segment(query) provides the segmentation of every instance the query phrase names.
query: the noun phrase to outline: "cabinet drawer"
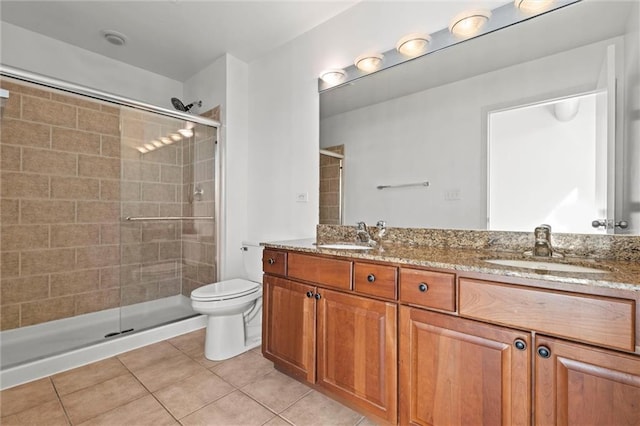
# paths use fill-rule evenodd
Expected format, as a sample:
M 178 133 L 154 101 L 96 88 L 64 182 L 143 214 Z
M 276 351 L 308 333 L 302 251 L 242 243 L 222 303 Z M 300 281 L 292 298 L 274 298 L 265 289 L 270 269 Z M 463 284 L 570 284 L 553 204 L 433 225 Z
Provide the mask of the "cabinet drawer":
M 455 310 L 455 274 L 444 273 L 413 269 L 400 268 L 400 301 L 414 305 L 454 312 Z
M 263 271 L 268 274 L 285 275 L 286 273 L 286 263 L 287 253 L 273 250 L 265 249 L 263 252 Z
M 459 282 L 459 312 L 463 316 L 536 331 L 585 342 L 630 351 L 634 351 L 634 301 L 630 300 L 530 288 L 486 281 L 461 278 Z
M 351 289 L 352 265 L 350 261 L 326 258 L 310 255 L 294 253 L 289 253 L 287 263 L 288 267 L 287 270 L 288 277 L 313 282 L 318 284 L 336 288 L 349 290 Z
M 396 299 L 397 267 L 370 264 L 366 263 L 355 263 L 354 268 L 354 287 L 356 292 L 391 299 Z

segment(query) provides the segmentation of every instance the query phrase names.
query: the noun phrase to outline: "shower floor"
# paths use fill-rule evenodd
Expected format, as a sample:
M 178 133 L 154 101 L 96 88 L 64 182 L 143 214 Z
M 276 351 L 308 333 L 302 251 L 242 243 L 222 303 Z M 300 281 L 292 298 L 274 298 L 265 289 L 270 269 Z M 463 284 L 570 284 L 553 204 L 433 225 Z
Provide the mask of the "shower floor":
M 190 299 L 181 295 L 161 299 L 58 320 L 46 323 L 0 332 L 0 370 L 6 368 L 58 354 L 107 340 L 117 338 L 120 334 L 105 339 L 105 335 L 131 329 L 135 332 L 189 317 L 197 315 L 192 309 Z

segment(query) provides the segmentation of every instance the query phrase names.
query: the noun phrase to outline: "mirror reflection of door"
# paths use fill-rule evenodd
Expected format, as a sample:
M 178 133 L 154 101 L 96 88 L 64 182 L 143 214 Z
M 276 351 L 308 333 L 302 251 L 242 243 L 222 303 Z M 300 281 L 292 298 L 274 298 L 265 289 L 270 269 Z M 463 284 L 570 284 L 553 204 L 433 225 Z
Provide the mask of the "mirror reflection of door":
M 606 102 L 599 101 L 606 96 L 606 91 L 596 91 L 555 100 L 490 112 L 488 116 L 488 228 L 493 229 L 529 232 L 542 223 L 552 224 L 554 232 L 587 233 L 605 233 L 605 228 L 592 228 L 592 220 L 601 217 L 607 217 L 607 133 L 600 128 L 607 120 Z
M 344 152 L 344 145 L 339 145 L 326 148 L 320 150 L 320 158 L 319 223 L 338 225 L 342 224 L 343 200 L 342 179 Z

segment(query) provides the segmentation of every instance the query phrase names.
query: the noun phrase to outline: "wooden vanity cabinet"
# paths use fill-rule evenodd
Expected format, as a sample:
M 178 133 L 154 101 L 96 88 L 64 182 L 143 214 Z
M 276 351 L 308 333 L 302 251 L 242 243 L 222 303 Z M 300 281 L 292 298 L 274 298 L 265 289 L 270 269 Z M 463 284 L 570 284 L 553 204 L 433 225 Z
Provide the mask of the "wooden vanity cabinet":
M 350 402 L 361 409 L 393 424 L 397 422 L 397 365 L 396 336 L 397 304 L 367 298 L 325 289 L 318 289 L 319 297 L 317 307 L 317 385 Z
M 315 332 L 316 320 L 315 287 L 303 284 L 282 278 L 265 275 L 263 281 L 263 328 L 262 332 L 263 352 L 264 356 L 274 362 L 282 369 L 296 377 L 313 383 L 315 379 L 315 355 L 316 345 Z
M 277 368 L 297 378 L 308 382 L 373 417 L 392 424 L 397 424 L 397 302 L 380 300 L 356 294 L 353 290 L 352 261 L 288 252 L 287 257 L 287 278 L 274 276 L 265 271 L 263 294 L 263 355 L 274 363 Z M 365 287 L 369 292 L 395 296 L 395 283 L 389 283 L 389 274 L 395 276 L 388 268 L 371 265 L 378 278 L 368 285 L 378 285 L 375 289 Z
M 263 354 L 279 368 L 384 423 L 407 425 L 640 425 L 640 357 L 637 353 L 637 313 L 640 295 L 615 291 L 575 292 L 528 280 L 434 270 L 374 262 L 275 250 L 268 258 L 276 262 L 266 262 L 264 283 Z
M 612 425 L 621 426 L 640 425 L 640 357 L 615 352 L 543 336 L 536 336 L 535 345 L 535 412 L 534 425 L 572 425 L 589 426 Z
M 400 332 L 400 425 L 496 425 L 500 424 L 529 425 L 531 420 L 531 337 L 529 333 L 404 306 L 400 306 Z

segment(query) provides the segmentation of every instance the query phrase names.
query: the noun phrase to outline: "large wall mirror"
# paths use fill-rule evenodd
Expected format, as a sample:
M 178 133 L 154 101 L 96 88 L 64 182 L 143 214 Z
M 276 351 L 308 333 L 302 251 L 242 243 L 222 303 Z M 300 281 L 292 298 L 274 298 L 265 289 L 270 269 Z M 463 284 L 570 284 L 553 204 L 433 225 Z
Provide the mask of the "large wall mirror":
M 530 231 L 538 224 L 549 223 L 556 232 L 640 234 L 640 12 L 638 2 L 585 0 L 523 22 L 461 43 L 321 93 L 320 110 L 321 187 L 321 223 L 374 223 L 383 218 L 389 226 L 404 227 Z

